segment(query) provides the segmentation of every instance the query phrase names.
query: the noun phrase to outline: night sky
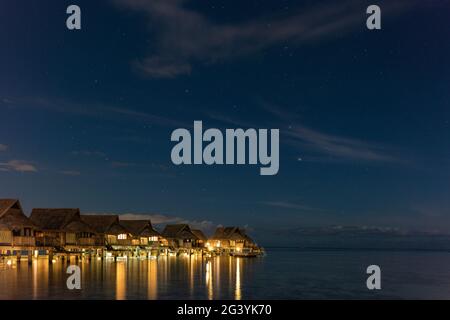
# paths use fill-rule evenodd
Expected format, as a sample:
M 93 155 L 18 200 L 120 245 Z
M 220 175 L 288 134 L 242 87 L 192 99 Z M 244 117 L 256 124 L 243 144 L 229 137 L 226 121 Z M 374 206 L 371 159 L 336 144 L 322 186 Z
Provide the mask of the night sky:
M 19 198 L 28 213 L 33 207 L 77 207 L 89 213 L 150 214 L 202 223 L 206 226 L 241 225 L 251 229 L 330 225 L 378 226 L 420 230 L 450 232 L 450 1 L 376 1 L 382 11 L 382 30 L 369 31 L 366 27 L 366 7 L 373 2 L 355 1 L 244 1 L 125 0 L 109 1 L 16 1 L 0 2 L 0 198 Z M 259 176 L 259 166 L 175 166 L 170 159 L 172 130 L 182 127 L 190 129 L 194 120 L 202 120 L 204 128 L 280 128 L 280 171 L 274 176 Z M 66 6 L 78 4 L 82 11 L 82 30 L 72 32 L 66 28 Z

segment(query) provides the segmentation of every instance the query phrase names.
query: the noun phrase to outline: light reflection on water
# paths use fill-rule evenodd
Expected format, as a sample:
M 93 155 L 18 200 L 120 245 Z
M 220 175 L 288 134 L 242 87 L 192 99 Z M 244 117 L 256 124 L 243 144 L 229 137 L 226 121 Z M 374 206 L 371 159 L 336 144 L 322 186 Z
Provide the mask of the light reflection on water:
M 195 255 L 191 256 L 186 256 L 176 257 L 162 257 L 146 260 L 130 259 L 126 261 L 96 260 L 89 261 L 84 260 L 77 263 L 81 267 L 82 285 L 82 290 L 67 290 L 66 281 L 69 275 L 65 273 L 69 264 L 59 260 L 50 265 L 46 259 L 34 260 L 31 267 L 25 261 L 0 271 L 0 299 L 115 299 L 119 300 L 128 299 L 241 299 L 241 263 L 239 258 L 226 257 L 204 258 Z M 72 259 L 71 264 L 76 262 Z
M 60 261 L 50 265 L 45 259 L 36 260 L 31 267 L 24 261 L 18 265 L 0 267 L 0 299 L 213 299 L 351 299 L 362 298 L 366 299 L 393 298 L 416 299 L 450 299 L 450 252 L 419 252 L 313 251 L 289 249 L 272 249 L 265 258 L 245 258 L 219 257 L 208 259 L 197 256 L 163 257 L 147 260 L 130 259 L 126 261 L 97 260 L 77 262 L 82 269 L 81 290 L 68 290 L 66 284 L 68 263 Z M 382 272 L 382 290 L 375 292 L 366 289 L 366 267 L 372 264 L 380 265 Z M 73 258 L 71 264 L 76 263 Z

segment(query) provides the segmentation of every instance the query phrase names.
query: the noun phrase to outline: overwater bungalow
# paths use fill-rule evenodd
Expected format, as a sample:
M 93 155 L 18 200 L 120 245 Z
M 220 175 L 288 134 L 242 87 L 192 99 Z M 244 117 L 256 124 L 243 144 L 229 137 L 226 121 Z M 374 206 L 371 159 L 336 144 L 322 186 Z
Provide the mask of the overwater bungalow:
M 84 257 L 90 258 L 94 252 L 97 256 L 120 258 L 160 256 L 158 255 L 193 253 L 205 253 L 209 255 L 226 254 L 237 256 L 258 256 L 264 254 L 264 250 L 258 247 L 254 241 L 247 235 L 243 229 L 236 227 L 217 228 L 216 232 L 209 240 L 201 230 L 193 229 L 187 224 L 172 224 L 166 225 L 162 233 L 158 233 L 153 227 L 150 220 L 120 220 L 118 215 L 81 215 L 78 208 L 34 208 L 29 219 L 24 213 L 19 201 L 15 199 L 0 199 L 0 255 L 2 260 L 6 256 L 16 255 L 19 262 L 22 254 L 28 254 L 28 261 L 32 262 L 32 256 L 38 257 L 42 251 L 46 251 L 49 261 L 53 261 L 53 255 Z
M 258 247 L 254 241 L 247 235 L 243 229 L 236 227 L 218 227 L 213 235 L 208 241 L 206 246 L 210 249 L 217 249 L 222 250 L 235 251 L 239 252 L 245 249 L 257 249 Z
M 166 225 L 161 235 L 167 240 L 170 247 L 179 248 L 184 248 L 189 249 L 198 247 L 198 237 L 195 235 L 187 224 L 173 224 L 169 225 Z
M 125 246 L 132 246 L 132 235 L 130 231 L 124 226 L 120 223 L 118 215 L 81 215 L 81 219 L 90 226 L 100 235 L 103 237 L 105 245 L 108 247 L 115 247 L 119 249 L 123 248 Z
M 80 210 L 76 208 L 56 208 L 54 209 L 44 208 L 33 209 L 30 217 L 31 221 L 37 225 L 39 229 L 36 233 L 36 243 L 38 246 L 49 247 L 62 248 L 69 251 L 102 246 L 103 244 L 101 240 L 97 235 L 94 229 L 81 220 Z
M 120 220 L 120 224 L 130 231 L 133 237 L 132 244 L 141 246 L 155 248 L 167 245 L 167 241 L 155 230 L 153 228 L 150 220 Z
M 12 250 L 31 250 L 35 245 L 35 239 L 34 235 L 36 228 L 35 224 L 24 214 L 19 200 L 15 199 L 0 199 L 0 250 L 2 254 Z
M 204 233 L 201 230 L 197 229 L 191 229 L 191 231 L 197 238 L 197 246 L 202 248 L 206 246 L 205 245 L 208 239 Z

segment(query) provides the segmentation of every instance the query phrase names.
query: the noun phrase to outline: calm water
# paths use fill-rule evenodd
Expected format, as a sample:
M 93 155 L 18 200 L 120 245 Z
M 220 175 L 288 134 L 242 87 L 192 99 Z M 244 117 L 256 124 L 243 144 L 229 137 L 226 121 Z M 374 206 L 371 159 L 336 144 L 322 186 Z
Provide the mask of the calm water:
M 0 299 L 317 299 L 393 298 L 450 299 L 450 253 L 442 252 L 416 252 L 314 251 L 290 249 L 269 249 L 267 257 L 250 259 L 225 257 L 218 257 L 210 260 L 199 257 L 161 257 L 157 260 L 130 260 L 126 262 L 99 261 L 83 262 L 78 263 L 82 270 L 82 290 L 69 291 L 65 284 L 67 263 L 58 262 L 50 265 L 44 260 L 40 260 L 29 267 L 25 261 L 17 266 L 0 268 Z M 371 264 L 379 264 L 382 270 L 382 290 L 377 292 L 367 290 L 365 284 L 366 279 L 365 268 Z

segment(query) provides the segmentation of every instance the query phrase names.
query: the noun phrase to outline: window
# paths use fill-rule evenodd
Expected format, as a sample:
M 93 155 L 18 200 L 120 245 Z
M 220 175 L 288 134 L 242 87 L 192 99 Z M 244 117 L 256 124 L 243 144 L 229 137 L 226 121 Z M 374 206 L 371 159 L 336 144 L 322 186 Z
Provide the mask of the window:
M 158 241 L 158 237 L 156 236 L 151 236 L 150 238 L 149 236 L 149 241 L 153 241 L 154 242 Z
M 125 234 L 119 234 L 118 237 L 119 240 L 126 240 L 127 239 L 127 235 Z

